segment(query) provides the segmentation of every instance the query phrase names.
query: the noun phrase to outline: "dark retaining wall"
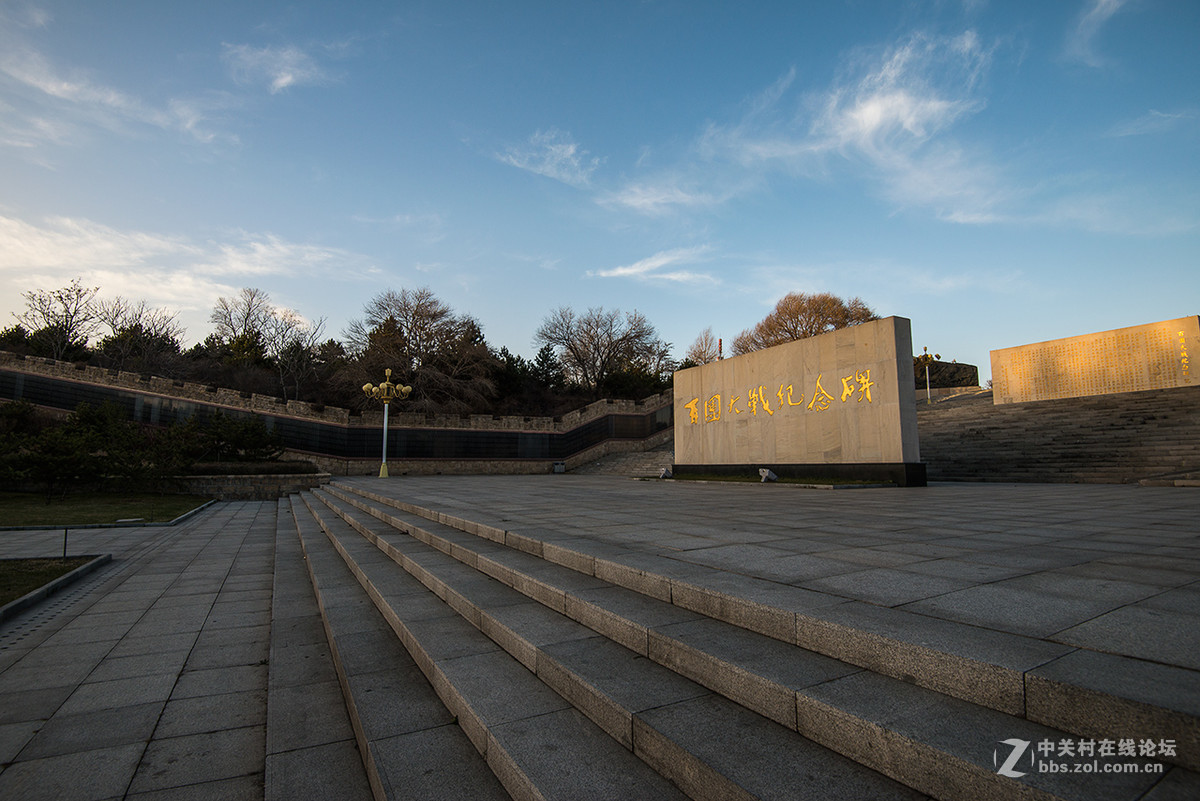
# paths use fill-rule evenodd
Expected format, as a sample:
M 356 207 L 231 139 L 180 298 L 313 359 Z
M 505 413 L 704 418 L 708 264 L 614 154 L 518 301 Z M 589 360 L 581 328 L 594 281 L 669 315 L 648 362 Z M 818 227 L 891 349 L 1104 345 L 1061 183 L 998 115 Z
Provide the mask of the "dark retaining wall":
M 275 412 L 256 395 L 245 403 L 256 408 L 245 408 L 81 380 L 104 378 L 106 371 L 89 368 L 78 370 L 68 363 L 20 359 L 0 353 L 0 399 L 23 400 L 48 408 L 72 410 L 84 402 L 95 405 L 109 401 L 125 409 L 132 420 L 165 427 L 192 417 L 204 419 L 218 412 L 231 417 L 260 417 L 291 453 L 330 458 L 339 462 L 381 459 L 382 415 L 378 413 L 360 415 L 336 414 L 330 409 L 313 418 L 288 413 L 293 404 L 278 402 Z M 417 460 L 561 461 L 611 440 L 641 441 L 672 427 L 672 409 L 670 392 L 641 401 L 601 401 L 560 418 L 392 414 L 388 433 L 388 461 Z M 154 378 L 155 389 L 167 389 L 163 382 Z

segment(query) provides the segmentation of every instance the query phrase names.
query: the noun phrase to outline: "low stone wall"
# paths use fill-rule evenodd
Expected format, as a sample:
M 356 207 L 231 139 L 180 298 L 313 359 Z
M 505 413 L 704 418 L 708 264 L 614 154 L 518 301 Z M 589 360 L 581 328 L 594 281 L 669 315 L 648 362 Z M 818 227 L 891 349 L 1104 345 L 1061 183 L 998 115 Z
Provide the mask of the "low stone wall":
M 330 481 L 331 477 L 328 473 L 307 474 L 237 475 L 214 475 L 178 477 L 176 483 L 179 491 L 189 494 L 212 497 L 221 500 L 272 500 L 288 494 L 308 490 Z

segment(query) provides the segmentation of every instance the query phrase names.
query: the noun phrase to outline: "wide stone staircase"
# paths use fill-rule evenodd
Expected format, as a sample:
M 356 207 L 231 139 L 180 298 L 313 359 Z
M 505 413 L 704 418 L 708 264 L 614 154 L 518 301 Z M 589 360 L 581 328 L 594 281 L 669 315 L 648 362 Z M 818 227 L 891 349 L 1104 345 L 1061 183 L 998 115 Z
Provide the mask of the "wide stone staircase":
M 963 480 L 1124 483 L 1200 470 L 1200 387 L 1179 388 L 995 406 L 991 391 L 943 399 L 933 404 L 917 403 L 921 457 L 930 480 Z
M 929 480 L 1119 483 L 1141 482 L 1152 485 L 1200 486 L 1200 387 L 1194 387 L 995 406 L 991 391 L 968 392 L 935 400 L 933 404 L 918 400 L 917 412 L 921 454 Z M 662 468 L 674 466 L 673 439 L 652 450 L 611 455 L 575 468 L 571 473 L 657 478 Z
M 374 798 L 537 799 L 1138 799 L 1166 801 L 1200 796 L 1200 721 L 1176 700 L 1179 669 L 1081 650 L 1069 657 L 1039 640 L 930 619 L 928 630 L 889 629 L 888 618 L 819 619 L 784 587 L 536 528 L 514 531 L 415 505 L 352 483 L 334 484 L 281 501 L 281 518 L 291 517 L 314 590 L 349 717 Z M 1105 776 L 1027 772 L 1011 778 L 997 773 L 1011 752 L 1002 740 L 1041 743 L 1109 736 L 1116 732 L 1178 743 L 1162 772 Z M 1090 664 L 1090 670 L 1055 670 L 1071 657 Z
M 630 477 L 659 477 L 663 468 L 672 469 L 674 464 L 674 441 L 673 437 L 664 443 L 652 449 L 644 451 L 634 451 L 609 455 L 579 466 L 570 471 L 574 474 L 585 475 L 618 475 Z

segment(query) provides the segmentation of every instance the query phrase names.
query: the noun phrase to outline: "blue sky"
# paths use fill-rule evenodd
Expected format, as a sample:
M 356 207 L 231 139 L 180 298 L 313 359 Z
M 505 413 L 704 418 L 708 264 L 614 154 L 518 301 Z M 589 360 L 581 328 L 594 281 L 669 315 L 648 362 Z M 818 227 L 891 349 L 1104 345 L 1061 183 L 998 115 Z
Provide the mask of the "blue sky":
M 254 286 L 338 336 L 376 292 L 424 286 L 481 323 L 490 343 L 531 357 L 534 330 L 559 305 L 642 311 L 680 355 L 706 326 L 728 343 L 791 290 L 859 296 L 880 314 L 910 317 L 916 346 L 979 365 L 986 381 L 990 349 L 1197 314 L 1200 247 L 1200 4 L 1191 0 L 1075 0 L 1024 2 L 569 2 L 113 3 L 0 0 L 0 316 L 10 325 L 28 289 L 64 286 L 74 277 L 114 294 L 178 310 L 190 343 L 205 338 L 215 298 Z

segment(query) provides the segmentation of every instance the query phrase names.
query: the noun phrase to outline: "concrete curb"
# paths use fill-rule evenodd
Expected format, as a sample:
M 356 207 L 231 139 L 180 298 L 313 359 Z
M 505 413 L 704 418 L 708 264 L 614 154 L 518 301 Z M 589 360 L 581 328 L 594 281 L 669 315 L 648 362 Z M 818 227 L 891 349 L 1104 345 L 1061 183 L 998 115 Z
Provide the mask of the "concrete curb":
M 96 555 L 89 562 L 11 602 L 0 608 L 0 623 L 5 622 L 70 584 L 97 570 L 113 560 L 111 554 Z

